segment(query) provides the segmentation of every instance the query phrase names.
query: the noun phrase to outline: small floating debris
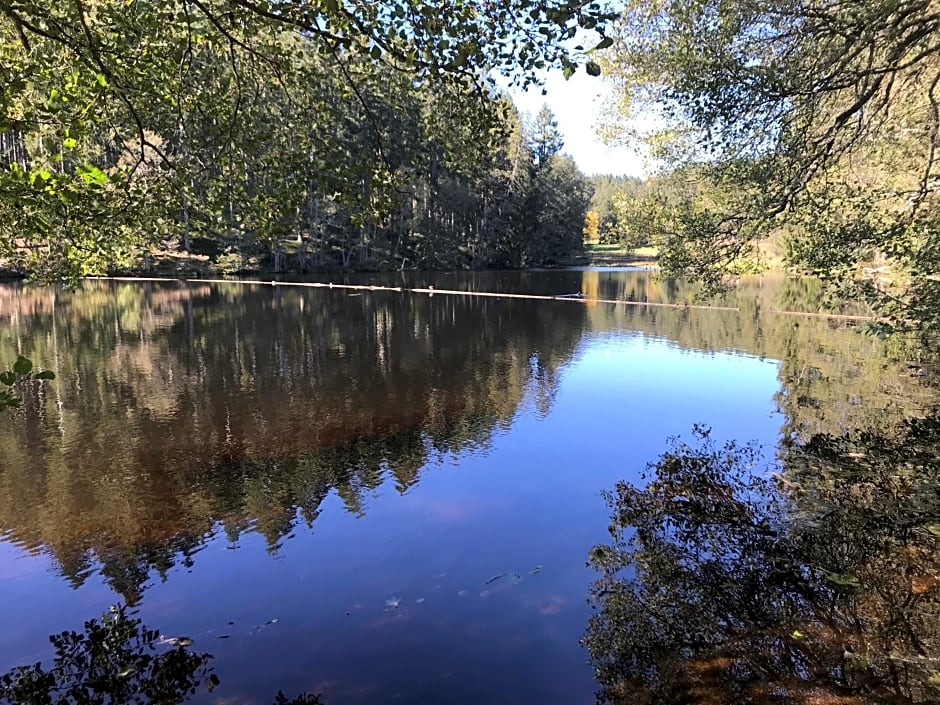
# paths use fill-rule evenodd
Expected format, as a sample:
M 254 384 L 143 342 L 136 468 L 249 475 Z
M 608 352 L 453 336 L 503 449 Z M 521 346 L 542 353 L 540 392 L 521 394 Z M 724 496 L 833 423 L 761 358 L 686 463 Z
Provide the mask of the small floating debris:
M 400 607 L 401 601 L 401 597 L 394 596 L 385 600 L 385 605 L 388 610 L 397 609 Z
M 193 639 L 189 637 L 161 637 L 158 643 L 160 644 L 183 647 L 189 646 L 193 644 Z
M 460 597 L 466 596 L 468 593 L 469 592 L 465 589 L 462 589 L 457 592 L 457 595 Z
M 425 602 L 426 600 L 426 598 L 422 597 L 420 597 L 415 600 L 416 604 L 421 604 Z
M 275 624 L 279 622 L 279 618 L 275 617 L 267 621 L 266 624 L 266 625 Z
M 524 576 L 518 573 L 512 572 L 507 572 L 493 576 L 485 581 L 484 585 L 489 585 L 501 579 L 506 579 L 510 584 L 515 585 L 519 584 L 524 580 Z M 529 575 L 534 575 L 539 573 L 543 570 L 543 565 L 538 565 L 528 572 Z

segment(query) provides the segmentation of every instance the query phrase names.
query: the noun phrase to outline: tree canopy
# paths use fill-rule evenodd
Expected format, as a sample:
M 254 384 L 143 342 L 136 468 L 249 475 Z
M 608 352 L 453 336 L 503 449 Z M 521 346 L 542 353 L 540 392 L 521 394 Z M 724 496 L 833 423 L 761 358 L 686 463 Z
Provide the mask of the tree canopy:
M 513 173 L 514 133 L 520 132 L 518 117 L 496 91 L 497 75 L 528 86 L 544 68 L 576 69 L 604 39 L 608 11 L 600 3 L 578 0 L 500 3 L 399 1 L 390 3 L 185 0 L 166 2 L 99 0 L 5 2 L 0 9 L 0 72 L 7 78 L 0 89 L 0 259 L 49 277 L 100 272 L 139 251 L 140 247 L 179 237 L 186 251 L 198 236 L 249 241 L 279 260 L 281 240 L 314 241 L 298 253 L 317 262 L 325 251 L 345 264 L 373 256 L 368 239 L 384 234 L 382 256 L 395 263 L 424 262 L 426 266 L 461 266 L 422 246 L 417 214 L 452 231 L 448 237 L 476 242 L 483 226 L 467 214 L 500 212 L 512 184 L 498 172 Z M 458 208 L 444 202 L 453 185 L 485 202 L 463 199 Z M 580 29 L 594 35 L 593 44 L 571 49 L 569 41 Z M 358 233 L 357 242 L 334 242 L 335 230 Z
M 931 328 L 937 324 L 938 220 L 940 216 L 938 155 L 940 60 L 940 9 L 933 0 L 793 1 L 748 2 L 632 0 L 626 3 L 606 69 L 620 89 L 617 107 L 621 116 L 657 115 L 656 127 L 644 134 L 661 160 L 708 185 L 705 196 L 677 201 L 662 228 L 667 247 L 664 262 L 669 267 L 717 283 L 767 237 L 779 237 L 789 265 L 826 276 L 849 292 L 877 301 L 897 324 Z

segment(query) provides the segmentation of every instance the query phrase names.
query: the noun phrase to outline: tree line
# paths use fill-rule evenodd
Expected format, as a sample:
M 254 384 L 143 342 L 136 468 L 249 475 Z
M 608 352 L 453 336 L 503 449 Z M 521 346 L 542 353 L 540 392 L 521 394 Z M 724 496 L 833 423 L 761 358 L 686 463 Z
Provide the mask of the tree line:
M 499 71 L 518 85 L 530 85 L 536 71 L 556 65 L 573 72 L 589 49 L 569 51 L 559 43 L 579 28 L 601 33 L 606 13 L 595 3 L 509 3 L 501 10 L 456 2 L 439 8 L 409 0 L 390 4 L 381 13 L 369 2 L 300 7 L 293 3 L 78 0 L 63 4 L 38 0 L 4 7 L 0 13 L 0 68 L 9 78 L 0 94 L 0 253 L 7 267 L 52 279 L 151 265 L 151 251 L 200 253 L 222 272 L 262 266 L 271 270 L 458 268 L 550 264 L 576 252 L 590 187 L 571 161 L 560 154 L 561 141 L 541 143 L 494 81 Z

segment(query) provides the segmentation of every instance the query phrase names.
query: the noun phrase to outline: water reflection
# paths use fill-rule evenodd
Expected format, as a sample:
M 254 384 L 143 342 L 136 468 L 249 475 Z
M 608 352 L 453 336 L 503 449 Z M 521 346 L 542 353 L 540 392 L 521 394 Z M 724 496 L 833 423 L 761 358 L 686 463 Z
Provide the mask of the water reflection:
M 651 468 L 648 485 L 619 484 L 611 495 L 613 544 L 595 547 L 590 563 L 603 574 L 592 590 L 598 607 L 585 638 L 602 686 L 601 700 L 612 703 L 711 704 L 766 703 L 863 705 L 936 702 L 940 696 L 940 479 L 940 417 L 904 422 L 892 431 L 856 432 L 838 438 L 821 434 L 786 451 L 782 472 L 770 478 L 761 472 L 761 452 L 753 446 L 717 446 L 704 431 L 694 446 L 676 442 Z
M 663 438 L 700 419 L 723 427 L 724 436 L 758 437 L 768 446 L 859 426 L 873 416 L 891 424 L 928 406 L 934 391 L 908 372 L 907 359 L 841 321 L 779 315 L 779 308 L 818 309 L 818 291 L 804 281 L 750 282 L 729 302 L 741 311 L 643 307 L 230 285 L 90 283 L 78 292 L 0 287 L 0 360 L 22 353 L 57 373 L 56 382 L 30 390 L 23 409 L 0 426 L 0 571 L 18 578 L 5 586 L 11 628 L 0 636 L 0 655 L 9 663 L 41 628 L 17 613 L 26 604 L 48 629 L 97 611 L 117 594 L 161 623 L 174 620 L 234 666 L 233 689 L 264 698 L 278 687 L 328 693 L 328 702 L 385 702 L 394 695 L 417 702 L 588 702 L 593 690 L 577 639 L 587 615 L 585 553 L 603 535 L 604 509 L 597 493 L 662 451 Z M 695 294 L 681 283 L 659 281 L 642 272 L 560 272 L 442 275 L 432 280 L 437 288 L 575 293 L 605 298 L 683 303 Z M 543 682 L 546 669 L 564 675 L 564 684 Z M 276 616 L 278 625 L 254 632 Z
M 168 637 L 145 625 L 122 605 L 113 606 L 99 619 L 85 620 L 83 632 L 67 630 L 51 635 L 49 639 L 54 649 L 53 663 L 48 668 L 41 663 L 16 667 L 0 677 L 0 702 L 12 705 L 68 705 L 74 703 L 85 705 L 104 705 L 109 702 L 130 705 L 176 705 L 202 690 L 211 692 L 222 683 L 211 666 L 212 655 L 189 650 L 192 640 L 186 637 Z M 274 697 L 274 705 L 322 705 L 319 696 L 307 693 L 290 700 L 281 690 Z
M 509 423 L 528 390 L 541 405 L 551 398 L 555 372 L 571 354 L 584 326 L 584 311 L 576 307 L 536 307 L 525 301 L 500 306 L 461 297 L 431 302 L 427 298 L 238 287 L 164 287 L 93 284 L 71 296 L 31 289 L 12 300 L 11 323 L 28 320 L 27 329 L 7 328 L 19 339 L 26 331 L 34 358 L 53 361 L 61 382 L 50 390 L 37 388 L 15 423 L 16 435 L 5 434 L 1 474 L 0 524 L 13 541 L 52 552 L 68 579 L 79 585 L 97 560 L 116 590 L 133 604 L 150 570 L 164 573 L 177 562 L 189 563 L 192 552 L 219 523 L 233 541 L 249 524 L 275 548 L 297 520 L 314 521 L 323 498 L 334 488 L 350 512 L 364 513 L 367 495 L 391 475 L 402 493 L 414 484 L 430 456 L 488 444 L 491 434 Z
M 930 395 L 909 382 L 900 365 L 890 366 L 877 339 L 847 333 L 844 323 L 766 314 L 776 308 L 818 305 L 819 293 L 802 280 L 783 280 L 772 286 L 760 281 L 743 288 L 734 301 L 740 312 L 439 297 L 316 291 L 276 287 L 88 283 L 80 292 L 64 294 L 47 289 L 0 288 L 0 316 L 7 324 L 0 335 L 0 354 L 23 352 L 53 368 L 60 381 L 26 399 L 26 409 L 0 438 L 0 528 L 22 546 L 51 552 L 72 584 L 80 585 L 98 561 L 116 590 L 133 604 L 150 570 L 163 574 L 175 564 L 190 565 L 193 550 L 220 524 L 233 541 L 247 526 L 262 533 L 273 550 L 298 520 L 313 522 L 324 497 L 335 488 L 349 512 L 364 513 L 368 494 L 391 474 L 400 493 L 414 485 L 432 454 L 455 453 L 468 446 L 486 446 L 495 431 L 508 426 L 527 394 L 545 414 L 557 387 L 556 376 L 585 334 L 626 328 L 702 350 L 736 350 L 782 360 L 778 401 L 786 419 L 784 434 L 828 432 L 859 425 L 859 418 L 907 399 L 901 415 Z M 671 302 L 692 300 L 693 289 L 643 273 L 588 271 L 441 275 L 438 287 L 541 292 L 581 291 L 591 297 Z

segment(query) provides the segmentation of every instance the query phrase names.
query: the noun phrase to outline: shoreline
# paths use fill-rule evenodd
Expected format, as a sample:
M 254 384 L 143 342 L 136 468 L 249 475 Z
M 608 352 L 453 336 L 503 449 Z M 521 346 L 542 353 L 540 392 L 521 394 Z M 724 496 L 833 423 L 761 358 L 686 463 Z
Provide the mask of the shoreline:
M 294 277 L 311 277 L 359 275 L 385 275 L 442 272 L 468 272 L 558 270 L 587 267 L 608 268 L 634 268 L 658 271 L 658 257 L 654 256 L 623 254 L 598 256 L 590 252 L 557 263 L 516 267 L 445 268 L 407 269 L 374 267 L 354 268 L 331 267 L 305 268 L 285 267 L 276 272 L 273 267 L 257 266 L 230 268 L 222 266 L 201 254 L 165 256 L 152 260 L 151 266 L 127 267 L 116 267 L 100 273 L 87 275 L 83 279 L 108 278 L 112 277 L 141 279 L 154 278 L 179 279 L 195 278 Z M 29 273 L 5 268 L 0 265 L 0 283 L 29 280 Z

